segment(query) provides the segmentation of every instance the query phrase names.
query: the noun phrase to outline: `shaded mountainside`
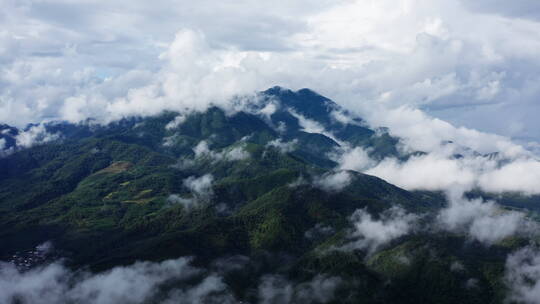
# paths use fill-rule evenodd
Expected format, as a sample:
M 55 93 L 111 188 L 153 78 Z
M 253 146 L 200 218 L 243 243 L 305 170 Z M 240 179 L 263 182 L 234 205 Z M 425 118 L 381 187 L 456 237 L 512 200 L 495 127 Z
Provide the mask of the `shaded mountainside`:
M 276 87 L 261 93 L 261 101 L 245 111 L 230 113 L 215 107 L 201 113 L 181 113 L 167 112 L 155 117 L 126 119 L 106 126 L 59 124 L 48 124 L 47 133 L 62 134 L 57 139 L 40 143 L 26 149 L 17 149 L 17 129 L 0 126 L 11 152 L 0 160 L 0 255 L 4 261 L 15 253 L 28 250 L 50 239 L 74 269 L 85 265 L 94 270 L 102 270 L 140 260 L 158 261 L 183 256 L 193 256 L 197 265 L 207 266 L 220 257 L 247 256 L 250 261 L 243 271 L 229 273 L 224 279 L 238 298 L 253 301 L 250 291 L 262 275 L 274 271 L 300 283 L 322 274 L 340 277 L 343 284 L 336 290 L 336 302 L 367 303 L 503 303 L 505 289 L 502 280 L 506 255 L 526 241 L 516 238 L 488 247 L 468 240 L 464 235 L 423 231 L 399 237 L 371 253 L 364 248 L 343 250 L 350 241 L 351 215 L 357 210 L 364 210 L 376 218 L 393 208 L 399 207 L 411 214 L 423 214 L 420 221 L 427 221 L 446 203 L 439 195 L 427 192 L 408 192 L 375 177 L 352 171 L 332 171 L 337 164 L 328 154 L 345 143 L 370 148 L 370 156 L 378 160 L 388 156 L 404 157 L 397 150 L 398 140 L 381 130 L 368 129 L 359 118 L 352 118 L 335 103 L 307 89 L 295 92 Z M 450 271 L 458 263 L 468 270 Z M 466 283 L 472 278 L 476 281 L 473 288 Z M 318 128 L 329 134 L 313 133 Z

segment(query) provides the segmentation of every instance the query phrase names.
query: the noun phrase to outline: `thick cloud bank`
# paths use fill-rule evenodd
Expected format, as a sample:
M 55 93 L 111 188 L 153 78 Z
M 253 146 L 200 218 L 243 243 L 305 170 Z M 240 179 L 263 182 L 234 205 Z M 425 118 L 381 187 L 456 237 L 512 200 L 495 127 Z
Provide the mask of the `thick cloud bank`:
M 456 232 L 465 233 L 471 238 L 481 242 L 487 245 L 491 245 L 508 237 L 520 234 L 523 236 L 529 236 L 538 226 L 525 218 L 525 214 L 520 212 L 503 210 L 492 201 L 485 202 L 481 199 L 468 200 L 462 197 L 454 195 L 450 195 L 448 199 L 449 203 L 448 207 L 440 211 L 438 217 L 438 221 L 443 229 Z
M 436 153 L 414 156 L 404 162 L 391 158 L 386 159 L 375 166 L 364 171 L 382 178 L 401 187 L 412 190 L 443 190 L 457 188 L 469 190 L 478 188 L 488 192 L 498 193 L 507 192 L 519 192 L 527 194 L 540 194 L 540 161 L 530 157 L 525 158 L 507 159 L 502 163 L 503 158 L 495 159 L 484 156 L 469 156 L 457 158 Z

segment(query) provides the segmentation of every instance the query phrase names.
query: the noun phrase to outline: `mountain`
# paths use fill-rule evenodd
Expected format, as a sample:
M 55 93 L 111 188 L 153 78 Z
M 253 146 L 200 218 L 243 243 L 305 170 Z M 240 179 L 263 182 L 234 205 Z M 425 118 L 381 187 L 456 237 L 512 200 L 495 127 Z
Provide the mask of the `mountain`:
M 4 156 L 0 161 L 0 260 L 11 260 L 14 255 L 31 251 L 39 244 L 50 241 L 72 270 L 84 268 L 97 272 L 140 260 L 156 262 L 191 255 L 196 265 L 208 268 L 224 258 L 243 258 L 243 268 L 225 271 L 223 280 L 237 299 L 248 302 L 260 300 L 255 292 L 261 279 L 271 274 L 299 284 L 323 277 L 339 278 L 334 297 L 307 301 L 341 303 L 501 303 L 505 300 L 504 269 L 506 255 L 529 242 L 525 237 L 516 236 L 488 246 L 469 239 L 466 234 L 418 228 L 411 234 L 401 233 L 415 222 L 419 228 L 433 220 L 447 203 L 439 193 L 406 191 L 375 177 L 353 171 L 339 170 L 333 152 L 348 147 L 367 147 L 371 158 L 380 160 L 390 156 L 407 159 L 398 149 L 399 140 L 383 130 L 371 130 L 365 123 L 330 100 L 308 89 L 296 91 L 275 87 L 261 93 L 240 111 L 213 107 L 203 112 L 165 112 L 157 116 L 125 119 L 105 126 L 89 121 L 79 124 L 51 123 L 19 130 L 5 125 L 0 126 L 0 139 L 4 140 Z M 387 241 L 375 239 L 368 243 L 354 235 L 355 218 L 378 223 L 392 220 L 397 213 L 405 219 Z M 32 130 L 34 134 L 25 142 L 20 138 Z

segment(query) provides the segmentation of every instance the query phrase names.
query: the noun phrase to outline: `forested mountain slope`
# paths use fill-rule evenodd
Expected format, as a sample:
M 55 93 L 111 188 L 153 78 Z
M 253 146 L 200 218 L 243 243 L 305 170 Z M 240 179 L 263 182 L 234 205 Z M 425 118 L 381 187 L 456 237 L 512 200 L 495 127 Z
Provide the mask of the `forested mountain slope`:
M 506 296 L 504 274 L 507 255 L 537 239 L 518 233 L 487 244 L 470 238 L 466 233 L 439 229 L 435 223 L 446 203 L 444 196 L 434 192 L 408 192 L 376 177 L 339 168 L 337 152 L 362 146 L 375 161 L 390 157 L 406 159 L 412 155 L 400 152 L 399 139 L 391 136 L 384 130 L 374 130 L 330 100 L 307 89 L 295 92 L 277 87 L 260 93 L 254 101 L 235 110 L 214 107 L 202 112 L 166 112 L 158 116 L 126 119 L 100 126 L 90 121 L 81 124 L 51 123 L 35 131 L 32 143 L 24 143 L 18 135 L 25 131 L 1 125 L 4 152 L 0 162 L 0 260 L 10 260 L 14 254 L 31 251 L 39 244 L 49 241 L 71 269 L 86 267 L 92 271 L 102 271 L 139 260 L 160 261 L 190 256 L 198 267 L 209 269 L 224 259 L 242 260 L 241 267 L 221 268 L 220 273 L 234 299 L 255 303 L 261 299 L 255 292 L 265 277 L 274 275 L 296 284 L 292 291 L 294 302 L 371 303 L 502 303 Z M 302 282 L 313 282 L 322 277 L 332 283 L 326 295 L 314 298 L 299 296 Z M 148 301 L 159 301 L 159 295 Z

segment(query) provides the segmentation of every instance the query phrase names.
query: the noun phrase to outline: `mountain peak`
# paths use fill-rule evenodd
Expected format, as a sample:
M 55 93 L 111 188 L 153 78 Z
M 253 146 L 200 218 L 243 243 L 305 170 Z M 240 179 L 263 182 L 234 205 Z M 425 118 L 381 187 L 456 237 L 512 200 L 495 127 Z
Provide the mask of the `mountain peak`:
M 324 113 L 328 114 L 330 110 L 339 106 L 334 102 L 310 89 L 305 88 L 295 91 L 286 88 L 275 86 L 261 93 L 265 95 L 277 98 L 281 101 L 283 105 L 302 111 L 304 109 L 309 109 L 316 110 L 320 114 Z
M 292 93 L 293 93 L 293 91 L 289 89 L 279 86 L 274 86 L 262 92 L 262 94 L 267 95 L 271 95 L 278 96 L 283 94 Z
M 300 95 L 312 96 L 316 96 L 325 97 L 318 93 L 308 88 L 303 88 L 295 92 Z
M 327 98 L 312 90 L 308 88 L 303 88 L 296 91 L 294 91 L 290 89 L 279 86 L 274 86 L 262 92 L 262 94 L 282 97 L 283 96 L 298 96 L 314 98 L 321 100 L 329 101 L 331 100 Z

